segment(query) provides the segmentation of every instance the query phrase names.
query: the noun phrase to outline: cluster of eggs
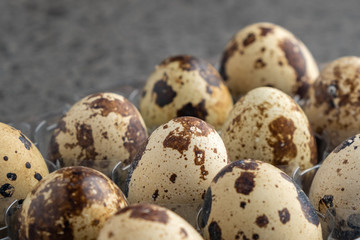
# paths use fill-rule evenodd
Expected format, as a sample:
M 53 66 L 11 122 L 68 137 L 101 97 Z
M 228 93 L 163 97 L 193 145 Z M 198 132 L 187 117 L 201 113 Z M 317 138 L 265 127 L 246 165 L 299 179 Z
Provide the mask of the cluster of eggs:
M 356 188 L 358 182 L 356 154 L 360 137 L 356 135 L 360 84 L 360 57 L 343 57 L 329 64 L 319 73 L 318 67 L 311 54 L 304 44 L 286 29 L 271 23 L 257 23 L 248 26 L 238 32 L 225 47 L 218 71 L 208 62 L 189 55 L 172 56 L 162 61 L 148 78 L 141 94 L 139 108 L 119 94 L 104 92 L 88 95 L 77 102 L 61 117 L 52 133 L 47 158 L 61 168 L 49 174 L 45 161 L 35 145 L 19 131 L 5 124 L 0 124 L 0 156 L 4 166 L 1 170 L 1 207 L 4 212 L 12 201 L 21 199 L 22 207 L 16 222 L 16 238 L 25 239 L 188 239 L 323 239 L 323 230 L 318 215 L 335 209 L 352 209 L 351 214 L 343 214 L 349 229 L 360 229 L 356 221 L 360 192 Z M 315 135 L 327 143 L 327 151 L 332 153 L 324 160 L 315 177 L 308 197 L 290 176 L 296 168 L 304 170 L 319 164 L 322 156 L 318 150 Z M 112 172 L 119 163 L 129 168 L 125 183 L 111 181 Z M 347 236 L 354 233 L 346 229 Z M 326 184 L 330 180 L 336 184 Z

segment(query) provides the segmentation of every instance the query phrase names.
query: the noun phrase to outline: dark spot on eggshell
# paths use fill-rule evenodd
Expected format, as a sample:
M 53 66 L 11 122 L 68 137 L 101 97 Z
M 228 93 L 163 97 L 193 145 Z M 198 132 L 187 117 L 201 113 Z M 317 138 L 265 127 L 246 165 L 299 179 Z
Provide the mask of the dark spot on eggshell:
M 118 113 L 125 108 L 121 105 L 123 105 L 123 102 L 118 99 L 111 100 L 107 98 L 102 95 L 100 95 L 100 98 L 98 98 L 89 103 L 84 103 L 84 104 L 89 106 L 91 109 L 100 110 L 101 112 L 100 111 L 101 116 L 106 117 L 111 113 Z
M 82 124 L 76 123 L 75 128 L 76 126 L 76 133 L 77 145 L 82 148 L 80 155 L 76 157 L 79 159 L 94 160 L 98 154 L 95 150 L 94 143 L 94 141 L 92 133 L 92 129 L 90 125 L 84 123 Z
M 269 123 L 268 127 L 272 137 L 267 139 L 268 144 L 273 150 L 273 165 L 286 165 L 289 161 L 297 156 L 297 148 L 295 143 L 294 145 L 293 139 L 294 133 L 296 129 L 295 125 L 292 119 L 289 119 L 283 116 L 280 116 L 274 120 Z
M 246 47 L 255 42 L 256 41 L 256 37 L 254 33 L 249 33 L 245 39 L 243 41 L 243 46 Z
M 17 177 L 16 173 L 7 173 L 7 178 L 12 181 L 14 181 L 18 178 Z
M 3 159 L 4 161 L 8 161 L 9 157 L 8 159 L 8 156 L 4 156 Z
M 169 178 L 172 183 L 175 183 L 177 176 L 174 172 L 170 177 L 171 178 Z
M 211 240 L 222 240 L 222 232 L 220 227 L 216 221 L 213 221 L 209 224 L 208 231 L 210 239 Z
M 261 228 L 265 228 L 268 224 L 269 222 L 268 217 L 264 214 L 262 215 L 257 217 L 255 222 L 257 226 Z
M 314 208 L 310 202 L 310 201 L 306 195 L 300 187 L 296 184 L 293 185 L 296 187 L 297 193 L 298 194 L 297 198 L 301 206 L 302 211 L 304 216 L 308 222 L 317 226 L 319 225 L 319 221 L 318 216 Z
M 3 184 L 0 188 L 0 193 L 3 198 L 7 198 L 12 196 L 15 191 L 15 189 L 11 184 L 7 183 Z
M 252 239 L 255 240 L 259 239 L 259 235 L 255 233 L 254 235 L 253 233 Z
M 200 168 L 200 179 L 205 180 L 206 180 L 206 176 L 210 173 L 205 169 L 205 167 L 203 164 Z
M 352 145 L 355 141 L 356 136 L 353 136 L 348 138 L 339 145 L 332 151 L 335 153 L 337 153 L 346 148 Z
M 182 238 L 187 238 L 188 236 L 188 234 L 186 230 L 182 227 L 181 226 L 180 231 L 179 233 Z
M 266 67 L 266 63 L 264 62 L 263 61 L 260 57 L 259 59 L 257 59 L 254 63 L 254 68 L 256 69 L 260 69 Z
M 58 135 L 62 132 L 65 133 L 67 132 L 66 123 L 64 120 L 64 119 L 66 115 L 64 115 L 61 120 L 57 123 L 57 127 L 55 128 L 53 132 L 50 140 L 49 153 L 49 158 L 54 164 L 58 159 L 62 164 L 62 156 L 60 153 L 59 149 L 59 145 L 56 139 Z
M 176 56 L 170 57 L 161 62 L 159 66 L 162 67 L 163 67 L 170 64 L 170 63 L 177 62 L 179 63 L 179 67 L 184 71 L 191 71 L 195 70 L 199 68 L 199 60 L 196 58 L 192 56 L 188 55 L 180 55 Z
M 205 101 L 203 98 L 203 100 L 198 103 L 199 104 L 193 105 L 192 103 L 188 103 L 184 105 L 183 105 L 181 109 L 177 110 L 177 117 L 184 116 L 191 116 L 199 118 L 203 120 L 205 120 L 205 119 L 208 114 L 208 113 L 205 106 Z
M 34 178 L 39 181 L 42 180 L 42 175 L 41 174 L 36 172 L 34 175 Z
M 124 213 L 130 211 L 130 213 L 129 217 L 131 218 L 140 219 L 148 221 L 161 223 L 163 224 L 167 224 L 169 220 L 169 217 L 166 211 L 161 209 L 155 208 L 150 205 L 146 204 L 140 204 L 136 205 L 131 205 L 122 209 L 115 214 L 119 215 Z
M 283 208 L 283 209 L 278 211 L 279 216 L 281 223 L 285 224 L 290 221 L 290 213 L 287 208 Z
M 128 158 L 123 160 L 123 163 L 126 165 L 130 164 L 133 160 L 138 150 L 146 141 L 148 136 L 147 134 L 147 130 L 144 126 L 141 121 L 141 116 L 135 115 L 133 115 L 130 120 L 125 133 L 124 135 L 126 139 L 123 145 L 126 150 L 127 150 L 129 154 Z
M 160 190 L 156 189 L 152 196 L 153 201 L 157 201 L 155 200 L 157 199 L 159 195 L 159 191 Z
M 193 117 L 179 117 L 171 120 L 182 125 L 184 129 L 180 130 L 177 128 L 169 133 L 163 142 L 164 148 L 171 148 L 178 151 L 181 154 L 188 150 L 189 144 L 190 146 L 192 136 L 203 136 L 205 137 L 216 130 L 208 124 L 200 119 Z
M 239 168 L 243 169 L 244 167 L 247 168 L 251 169 L 254 166 L 246 166 L 250 160 L 250 162 L 255 162 L 254 161 L 254 160 L 249 159 L 247 160 L 240 160 L 232 162 L 224 167 L 217 173 L 213 179 L 213 182 L 216 183 L 218 182 L 218 180 L 228 173 L 230 173 L 232 172 L 234 168 Z M 252 165 L 251 163 L 249 164 Z
M 287 60 L 288 64 L 293 68 L 296 74 L 296 81 L 298 82 L 302 81 L 306 74 L 306 61 L 303 53 L 299 44 L 295 43 L 292 41 L 288 39 L 284 39 L 283 41 L 279 42 L 279 46 L 283 51 Z
M 195 144 L 194 148 L 194 152 L 195 156 L 194 161 L 195 165 L 203 165 L 205 162 L 205 151 L 201 149 L 199 149 Z
M 32 146 L 30 141 L 21 133 L 20 134 L 19 140 L 23 143 L 25 148 L 28 150 L 30 150 L 31 146 Z
M 31 164 L 28 162 L 26 162 L 25 165 L 26 168 L 29 169 L 31 168 Z
M 211 187 L 209 187 L 206 192 L 203 203 L 201 214 L 200 223 L 200 227 L 203 228 L 205 227 L 207 223 L 211 212 L 212 204 L 212 194 Z
M 125 203 L 120 189 L 108 187 L 110 182 L 103 174 L 91 169 L 83 167 L 67 167 L 58 169 L 52 180 L 48 181 L 46 186 L 39 184 L 32 190 L 31 195 L 32 201 L 31 201 L 26 215 L 20 218 L 21 226 L 25 226 L 25 220 L 28 225 L 29 239 L 41 239 L 46 235 L 48 239 L 73 239 L 73 235 L 74 227 L 71 222 L 71 219 L 77 216 L 81 216 L 84 208 L 88 208 L 93 204 L 97 204 L 102 205 L 104 200 L 110 197 L 116 201 L 115 205 L 120 209 Z M 25 229 L 20 227 L 20 239 L 25 239 Z M 113 198 L 114 193 L 120 198 Z M 36 221 L 29 221 L 29 219 L 36 219 Z M 51 204 L 48 199 L 52 199 Z M 57 234 L 61 232 L 61 235 Z
M 177 93 L 173 90 L 171 86 L 167 84 L 168 78 L 167 74 L 165 73 L 164 72 L 163 78 L 155 83 L 152 91 L 155 93 L 155 102 L 159 107 L 163 107 L 173 102 L 173 100 L 177 95 Z
M 255 180 L 254 182 L 255 177 L 254 173 L 250 172 L 241 172 L 240 176 L 236 179 L 234 186 L 236 190 L 237 193 L 240 193 L 245 195 L 249 195 L 253 190 L 255 186 Z
M 220 64 L 220 67 L 219 72 L 225 82 L 226 81 L 228 80 L 228 77 L 226 73 L 226 66 L 228 59 L 230 59 L 233 55 L 238 49 L 238 43 L 237 43 L 234 38 L 229 44 L 229 46 L 224 50 Z
M 242 201 L 240 204 L 240 207 L 244 209 L 245 209 L 246 205 L 246 202 Z
M 96 226 L 101 222 L 97 219 L 94 219 L 91 223 L 92 226 Z
M 265 36 L 270 33 L 273 33 L 273 28 L 269 27 L 260 26 L 259 28 L 261 32 L 260 31 L 260 36 Z

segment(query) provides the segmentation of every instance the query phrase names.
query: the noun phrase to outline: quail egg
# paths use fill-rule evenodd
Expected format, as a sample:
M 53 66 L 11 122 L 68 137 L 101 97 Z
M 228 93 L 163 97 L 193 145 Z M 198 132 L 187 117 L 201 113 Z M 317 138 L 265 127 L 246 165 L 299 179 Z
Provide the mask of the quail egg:
M 54 162 L 59 161 L 61 166 L 68 166 L 79 165 L 91 167 L 101 171 L 110 177 L 111 171 L 118 162 L 122 162 L 125 166 L 130 164 L 135 155 L 137 150 L 146 140 L 148 136 L 147 129 L 140 114 L 134 105 L 122 96 L 114 93 L 97 93 L 85 97 L 74 104 L 60 120 L 56 128 L 53 132 L 50 145 L 50 159 Z
M 289 175 L 297 166 L 304 170 L 318 163 L 317 162 L 317 153 L 316 142 L 307 118 L 303 111 L 295 101 L 289 96 L 283 92 L 277 89 L 268 87 L 259 87 L 250 91 L 238 100 L 225 123 L 221 132 L 221 136 L 228 151 L 231 161 L 234 161 L 245 158 L 251 158 L 258 159 L 279 166 L 288 166 L 284 169 Z
M 182 218 L 175 213 L 165 208 L 151 204 L 135 204 L 122 209 L 119 211 L 105 223 L 99 235 L 98 240 L 114 240 L 118 239 L 125 240 L 159 240 L 163 239 L 182 240 L 186 239 L 199 240 L 203 239 L 199 233 L 188 223 Z
M 329 144 L 328 151 L 330 152 L 344 140 L 360 132 L 360 126 L 359 122 L 360 112 L 360 100 L 359 96 L 360 86 L 360 58 L 353 56 L 347 56 L 335 60 L 325 66 L 309 91 L 308 96 L 303 107 L 313 129 L 318 134 Z
M 147 125 L 151 130 L 167 122 L 173 118 L 181 116 L 194 116 L 206 121 L 211 124 L 217 129 L 221 127 L 233 105 L 231 96 L 221 77 L 215 68 L 210 64 L 204 60 L 188 55 L 178 55 L 166 59 L 160 63 L 149 77 L 143 89 L 142 96 L 140 102 L 140 111 Z
M 44 177 L 49 174 L 49 172 L 45 160 L 35 145 L 20 131 L 4 123 L 0 123 L 0 187 L 0 207 L 3 214 L 0 218 L 0 224 L 4 224 L 4 214 L 9 205 L 15 200 L 19 200 L 24 199 L 34 186 Z
M 337 146 L 323 161 L 314 178 L 310 189 L 309 198 L 315 209 L 324 214 L 325 214 L 328 209 L 337 219 L 341 219 L 340 223 L 334 230 L 338 238 L 336 239 L 355 239 L 354 235 L 360 236 L 360 188 L 359 190 L 360 178 L 359 176 L 360 168 L 359 156 L 360 152 L 360 133 L 347 139 Z
M 99 232 L 106 220 L 120 209 L 127 206 L 127 202 L 121 191 L 116 184 L 99 171 L 90 168 L 79 166 L 60 168 L 46 177 L 27 195 L 23 203 L 21 211 L 19 215 L 19 239 L 29 240 L 34 239 L 64 239 L 68 240 L 73 239 L 96 239 Z
M 125 193 L 130 203 L 153 203 L 168 207 L 188 220 L 192 218 L 191 212 L 195 212 L 202 202 L 205 192 L 216 173 L 228 163 L 228 157 L 226 149 L 221 138 L 214 128 L 203 120 L 193 117 L 180 117 L 169 121 L 169 122 L 158 127 L 150 136 L 146 145 L 139 153 L 133 162 L 131 168 L 128 178 Z
M 272 165 L 264 162 L 250 159 L 246 159 L 233 162 L 228 165 L 218 172 L 214 178 L 206 194 L 200 219 L 200 226 L 204 234 L 204 238 L 213 240 L 230 239 L 293 239 L 295 240 L 322 239 L 322 232 L 318 217 L 313 207 L 305 194 L 292 180 L 288 175 Z
M 279 89 L 291 96 L 301 99 L 304 97 L 309 87 L 315 80 L 318 75 L 318 67 L 313 57 L 310 52 L 303 43 L 287 30 L 280 26 L 271 23 L 263 22 L 249 25 L 239 31 L 228 43 L 223 52 L 219 71 L 231 93 L 237 98 L 254 88 L 264 86 L 271 86 Z

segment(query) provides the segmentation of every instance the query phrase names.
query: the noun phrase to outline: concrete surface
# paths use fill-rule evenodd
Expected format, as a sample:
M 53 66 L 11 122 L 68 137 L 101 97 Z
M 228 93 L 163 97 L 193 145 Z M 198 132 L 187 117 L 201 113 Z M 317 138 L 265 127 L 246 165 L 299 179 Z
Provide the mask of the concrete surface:
M 190 1 L 174 1 L 158 0 L 154 1 L 90 0 L 66 0 L 60 1 L 38 0 L 0 0 L 0 122 L 16 121 L 55 110 L 72 101 L 73 95 L 83 91 L 95 91 L 109 86 L 136 83 L 141 85 L 152 71 L 154 66 L 168 56 L 178 54 L 190 54 L 217 62 L 226 43 L 237 31 L 248 24 L 260 21 L 269 21 L 280 25 L 291 31 L 306 44 L 318 62 L 326 62 L 345 55 L 360 55 L 360 1 L 356 0 L 339 1 L 335 0 L 297 1 L 278 0 L 264 1 L 227 0 L 223 1 L 208 0 Z

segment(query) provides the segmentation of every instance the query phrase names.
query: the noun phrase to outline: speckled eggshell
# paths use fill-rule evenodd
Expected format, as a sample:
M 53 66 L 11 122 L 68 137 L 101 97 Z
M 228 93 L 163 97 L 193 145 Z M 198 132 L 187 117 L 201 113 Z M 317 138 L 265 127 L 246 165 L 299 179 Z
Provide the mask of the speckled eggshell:
M 212 179 L 218 171 L 228 163 L 228 156 L 224 145 L 219 135 L 212 126 L 200 119 L 193 117 L 180 117 L 172 120 L 156 129 L 150 136 L 146 145 L 143 150 L 139 152 L 132 165 L 127 182 L 127 189 L 125 193 L 130 203 L 180 204 L 201 203 L 205 193 Z
M 239 31 L 228 43 L 223 52 L 219 71 L 230 91 L 236 98 L 244 94 L 254 88 L 264 86 L 271 86 L 281 90 L 293 97 L 303 98 L 309 87 L 315 80 L 319 73 L 318 67 L 314 59 L 309 51 L 303 43 L 287 30 L 275 24 L 265 22 L 261 22 L 247 26 Z
M 118 239 L 125 240 L 165 240 L 169 239 L 176 240 L 183 240 L 187 239 L 196 240 L 201 240 L 203 239 L 197 231 L 188 223 L 182 218 L 173 212 L 165 208 L 156 205 L 146 204 L 135 204 L 122 209 L 107 221 L 104 226 L 99 235 L 98 240 L 114 240 Z
M 289 96 L 278 89 L 267 87 L 260 87 L 252 90 L 238 100 L 223 127 L 221 135 L 229 154 L 231 162 L 245 158 L 252 158 L 261 160 L 276 165 L 288 165 L 290 172 L 293 167 L 299 167 L 302 169 L 307 169 L 317 163 L 317 152 L 315 139 L 312 133 L 307 117 L 297 103 Z
M 360 163 L 359 159 L 360 151 L 360 133 L 354 136 L 349 138 L 336 147 L 324 160 L 316 174 L 311 185 L 309 196 L 311 202 L 318 211 L 325 213 L 328 208 L 334 207 L 337 213 L 336 209 L 346 209 L 350 210 L 348 215 L 341 216 L 347 224 L 350 220 L 348 219 L 353 213 L 359 220 L 360 204 L 360 174 Z M 359 221 L 356 226 L 360 225 Z M 340 212 L 335 214 L 339 215 Z
M 319 76 L 309 91 L 309 94 L 303 107 L 304 110 L 307 115 L 313 129 L 329 143 L 329 151 L 333 149 L 346 139 L 360 132 L 360 100 L 359 96 L 360 86 L 360 58 L 353 56 L 339 58 L 328 64 L 324 67 Z
M 65 240 L 78 239 L 87 240 L 96 238 L 105 221 L 123 207 L 127 206 L 127 202 L 121 191 L 116 184 L 99 171 L 90 168 L 79 166 L 62 168 L 50 174 L 41 181 L 29 194 L 23 202 L 22 209 L 19 216 L 19 239 L 29 240 L 32 239 L 52 239 Z
M 50 159 L 55 163 L 58 159 L 62 166 L 68 166 L 79 165 L 91 167 L 101 171 L 109 176 L 111 171 L 117 163 L 121 161 L 125 166 L 130 164 L 135 155 L 137 150 L 146 140 L 148 136 L 147 129 L 140 114 L 134 105 L 122 96 L 114 93 L 98 93 L 87 96 L 75 103 L 61 119 L 53 133 L 50 145 Z
M 35 145 L 20 131 L 4 123 L 0 123 L 0 203 L 1 213 L 5 212 L 7 208 L 15 199 L 19 200 L 24 199 L 34 186 L 44 177 L 49 174 L 47 166 L 41 154 Z M 4 224 L 3 213 L 0 218 L 0 224 Z
M 221 77 L 217 71 L 212 65 L 201 59 L 186 55 L 178 55 L 180 56 L 169 57 L 159 64 L 154 71 L 148 78 L 143 90 L 140 102 L 140 111 L 148 127 L 153 129 L 163 124 L 176 117 L 183 116 L 194 116 L 206 121 L 211 124 L 217 129 L 221 127 L 225 120 L 233 105 L 231 96 Z
M 292 180 L 289 176 L 277 168 L 270 164 L 255 160 L 248 159 L 233 162 L 221 170 L 214 178 L 206 194 L 202 211 L 200 225 L 203 231 L 205 239 L 217 240 L 226 239 L 284 239 L 309 240 L 322 239 L 322 232 L 318 217 L 313 207 L 305 194 Z

